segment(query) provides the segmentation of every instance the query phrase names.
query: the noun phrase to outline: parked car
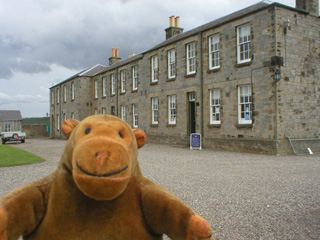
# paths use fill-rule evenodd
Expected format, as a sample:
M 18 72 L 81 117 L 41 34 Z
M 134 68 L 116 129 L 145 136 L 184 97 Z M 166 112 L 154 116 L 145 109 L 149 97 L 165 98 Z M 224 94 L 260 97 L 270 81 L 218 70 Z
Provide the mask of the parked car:
M 13 141 L 20 141 L 21 143 L 25 143 L 26 138 L 26 134 L 25 132 L 15 131 L 13 132 L 2 132 L 0 133 L 2 141 L 2 144 L 5 144 L 6 142 Z

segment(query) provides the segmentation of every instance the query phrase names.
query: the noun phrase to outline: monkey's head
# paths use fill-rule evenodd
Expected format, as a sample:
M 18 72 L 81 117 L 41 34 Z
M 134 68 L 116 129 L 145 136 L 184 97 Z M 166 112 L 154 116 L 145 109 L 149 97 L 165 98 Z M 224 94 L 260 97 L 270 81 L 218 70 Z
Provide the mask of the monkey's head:
M 80 122 L 76 120 L 68 120 L 63 124 L 62 130 L 65 136 L 69 139 L 63 158 L 63 164 L 72 171 L 72 175 L 75 183 L 80 190 L 87 196 L 96 200 L 112 200 L 121 195 L 127 186 L 132 176 L 141 174 L 137 159 L 138 149 L 144 145 L 146 141 L 146 135 L 142 130 L 132 129 L 127 123 L 116 117 L 108 115 L 96 115 L 88 117 Z

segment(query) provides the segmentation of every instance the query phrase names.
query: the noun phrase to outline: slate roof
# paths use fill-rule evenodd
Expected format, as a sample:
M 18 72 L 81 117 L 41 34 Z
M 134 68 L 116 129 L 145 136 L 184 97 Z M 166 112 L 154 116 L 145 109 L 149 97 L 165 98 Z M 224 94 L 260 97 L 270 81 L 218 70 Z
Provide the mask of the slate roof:
M 0 121 L 17 120 L 22 120 L 22 116 L 20 111 L 18 110 L 0 110 Z
M 104 65 L 98 64 L 94 66 L 81 71 L 74 75 L 68 78 L 61 82 L 60 82 L 49 88 L 50 89 L 62 84 L 77 77 L 91 77 L 95 75 L 98 72 L 106 68 Z

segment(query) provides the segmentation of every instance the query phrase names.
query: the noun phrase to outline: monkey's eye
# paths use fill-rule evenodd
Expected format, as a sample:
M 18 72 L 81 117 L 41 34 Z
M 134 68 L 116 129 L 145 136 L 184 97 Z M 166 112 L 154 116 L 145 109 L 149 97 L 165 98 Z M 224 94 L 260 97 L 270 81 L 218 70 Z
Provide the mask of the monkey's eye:
M 91 128 L 86 128 L 85 133 L 85 134 L 89 134 L 91 132 Z
M 123 131 L 119 131 L 119 136 L 122 138 L 124 138 L 124 136 L 122 132 Z

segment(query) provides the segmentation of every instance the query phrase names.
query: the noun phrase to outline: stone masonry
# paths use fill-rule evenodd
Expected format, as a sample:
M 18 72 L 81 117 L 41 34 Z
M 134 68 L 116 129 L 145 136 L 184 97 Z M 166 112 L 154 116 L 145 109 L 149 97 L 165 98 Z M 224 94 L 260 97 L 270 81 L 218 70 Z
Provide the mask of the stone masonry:
M 320 75 L 319 71 L 320 61 L 320 17 L 307 13 L 308 9 L 301 10 L 276 3 L 270 4 L 264 1 L 184 33 L 179 33 L 147 51 L 124 60 L 110 58 L 111 66 L 97 69 L 85 77 L 79 74 L 51 88 L 52 94 L 57 94 L 60 87 L 60 103 L 57 105 L 57 96 L 51 99 L 51 124 L 54 131 L 50 137 L 61 138 L 61 134 L 55 118 L 59 115 L 62 124 L 64 116 L 69 119 L 72 113 L 75 118 L 82 119 L 89 115 L 105 113 L 122 116 L 122 105 L 126 110 L 126 121 L 133 127 L 133 103 L 138 105 L 138 126 L 148 134 L 148 141 L 175 144 L 186 141 L 192 132 L 201 133 L 204 147 L 218 149 L 273 154 L 287 154 L 292 152 L 286 135 L 295 138 L 315 138 L 320 135 Z M 239 26 L 250 26 L 250 60 L 240 64 L 237 59 Z M 242 86 L 249 86 L 251 90 L 251 119 L 244 124 L 240 120 L 239 93 Z M 214 89 L 220 89 L 220 108 L 219 112 L 221 121 L 217 124 L 210 123 L 210 92 Z M 220 64 L 218 68 L 210 70 L 209 63 L 209 37 L 219 35 L 219 56 Z M 187 74 L 187 47 L 191 42 L 195 47 L 195 73 Z M 175 53 L 175 67 L 176 73 L 174 79 L 168 78 L 168 53 L 174 49 Z M 176 99 L 176 122 L 169 125 L 169 104 L 168 99 L 172 94 Z M 158 124 L 152 124 L 152 98 L 158 98 Z M 152 63 L 157 56 L 159 79 L 152 83 Z M 138 90 L 132 90 L 133 66 L 138 68 Z M 121 93 L 121 76 L 125 71 L 125 93 Z M 115 95 L 111 94 L 111 76 L 115 76 Z M 63 101 L 63 85 L 67 86 L 68 99 Z M 71 101 L 71 81 L 75 87 L 75 99 Z M 277 82 L 274 77 L 277 69 L 281 74 L 281 79 Z M 106 79 L 106 96 L 103 96 L 103 79 Z M 95 81 L 97 85 L 97 98 L 96 91 Z

